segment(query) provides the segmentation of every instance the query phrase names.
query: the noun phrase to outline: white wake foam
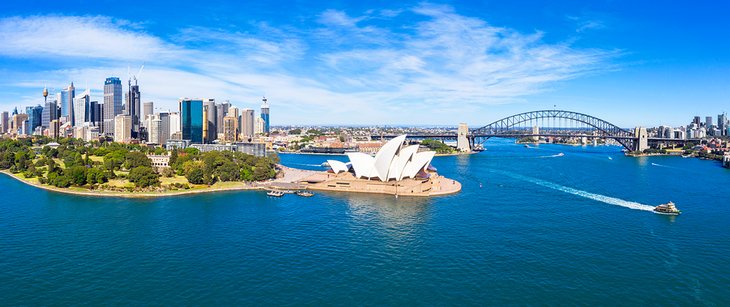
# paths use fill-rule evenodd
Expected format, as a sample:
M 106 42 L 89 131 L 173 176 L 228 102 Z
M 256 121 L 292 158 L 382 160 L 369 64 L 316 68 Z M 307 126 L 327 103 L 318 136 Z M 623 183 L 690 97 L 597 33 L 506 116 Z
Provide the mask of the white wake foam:
M 578 196 L 613 205 L 624 207 L 636 210 L 653 211 L 654 207 L 635 202 L 625 200 L 617 198 L 589 192 L 569 187 L 564 186 L 543 180 L 520 175 L 505 172 L 505 174 L 511 177 L 529 182 L 553 189 Z

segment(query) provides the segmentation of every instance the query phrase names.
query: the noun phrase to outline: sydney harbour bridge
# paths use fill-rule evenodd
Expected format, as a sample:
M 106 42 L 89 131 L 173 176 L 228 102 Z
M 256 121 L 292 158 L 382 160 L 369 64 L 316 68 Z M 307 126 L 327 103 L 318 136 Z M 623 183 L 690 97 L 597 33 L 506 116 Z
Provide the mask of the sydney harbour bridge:
M 611 139 L 630 151 L 642 151 L 659 142 L 667 144 L 682 144 L 700 140 L 688 139 L 658 138 L 649 138 L 646 128 L 638 127 L 631 129 L 625 129 L 597 117 L 581 113 L 563 110 L 539 110 L 512 115 L 475 129 L 470 129 L 464 124 L 460 124 L 457 133 L 429 134 L 419 134 L 407 135 L 411 139 L 424 139 L 428 138 L 441 140 L 456 139 L 458 148 L 462 150 L 471 150 L 491 138 L 515 138 L 519 139 L 528 138 L 562 138 Z M 381 138 L 385 140 L 396 136 L 392 135 L 372 135 L 373 139 Z

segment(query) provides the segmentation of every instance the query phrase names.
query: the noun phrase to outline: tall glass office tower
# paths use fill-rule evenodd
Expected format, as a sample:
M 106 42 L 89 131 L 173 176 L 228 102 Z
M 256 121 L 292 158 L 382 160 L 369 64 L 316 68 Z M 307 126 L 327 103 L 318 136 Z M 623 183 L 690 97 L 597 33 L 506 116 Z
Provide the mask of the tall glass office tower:
M 184 98 L 179 100 L 179 108 L 181 120 L 181 124 L 182 140 L 191 140 L 191 143 L 202 143 L 203 139 L 203 101 L 199 99 L 190 99 Z

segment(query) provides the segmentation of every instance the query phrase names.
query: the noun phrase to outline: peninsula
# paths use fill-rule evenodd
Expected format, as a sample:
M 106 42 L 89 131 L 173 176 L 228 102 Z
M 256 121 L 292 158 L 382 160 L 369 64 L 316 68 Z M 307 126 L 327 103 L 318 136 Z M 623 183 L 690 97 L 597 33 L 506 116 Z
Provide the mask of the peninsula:
M 238 152 L 222 151 L 200 152 L 194 148 L 165 150 L 160 148 L 152 149 L 135 144 L 105 143 L 94 142 L 88 144 L 78 139 L 61 139 L 57 143 L 43 137 L 0 140 L 0 172 L 20 181 L 39 188 L 62 193 L 89 196 L 139 198 L 161 197 L 226 191 L 283 189 L 288 190 L 308 189 L 326 191 L 388 194 L 406 196 L 434 196 L 459 192 L 462 186 L 457 182 L 439 175 L 429 164 L 434 152 L 417 153 L 418 146 L 403 147 L 402 139 L 393 140 L 384 146 L 384 150 L 374 158 L 363 154 L 373 165 L 359 165 L 353 170 L 349 164 L 338 165 L 327 171 L 310 171 L 291 168 L 281 165 L 277 155 L 259 157 Z M 375 164 L 383 166 L 386 160 L 388 165 L 399 165 L 393 168 L 376 168 Z M 371 167 L 367 174 L 362 174 L 362 167 Z M 387 180 L 379 180 L 378 176 L 383 174 Z

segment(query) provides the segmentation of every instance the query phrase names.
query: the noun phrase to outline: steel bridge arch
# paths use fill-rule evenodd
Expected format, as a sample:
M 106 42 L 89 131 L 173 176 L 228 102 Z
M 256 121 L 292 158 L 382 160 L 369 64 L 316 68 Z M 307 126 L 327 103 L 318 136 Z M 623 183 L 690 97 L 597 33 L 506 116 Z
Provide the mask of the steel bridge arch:
M 539 110 L 516 114 L 508 117 L 503 118 L 485 126 L 470 131 L 472 137 L 479 137 L 479 135 L 484 135 L 488 138 L 493 136 L 496 137 L 500 134 L 506 134 L 511 131 L 510 129 L 522 123 L 534 120 L 547 119 L 566 119 L 585 124 L 592 127 L 601 132 L 602 136 L 607 138 L 611 138 L 617 141 L 623 146 L 631 151 L 635 150 L 635 138 L 634 133 L 621 128 L 609 122 L 593 116 L 581 113 L 563 110 Z

